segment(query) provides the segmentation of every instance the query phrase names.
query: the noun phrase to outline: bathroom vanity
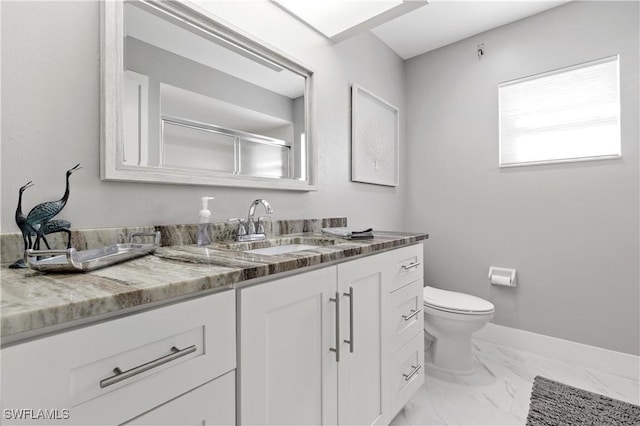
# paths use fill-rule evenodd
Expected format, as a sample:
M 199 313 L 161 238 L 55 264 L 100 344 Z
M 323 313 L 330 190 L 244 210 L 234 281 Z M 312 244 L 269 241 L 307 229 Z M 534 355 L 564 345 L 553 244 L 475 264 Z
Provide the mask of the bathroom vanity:
M 423 364 L 422 307 L 422 245 L 414 245 L 345 262 L 297 275 L 238 290 L 239 324 L 239 419 L 242 424 L 388 424 L 423 382 L 423 376 L 417 374 Z
M 189 244 L 161 247 L 156 254 L 85 274 L 46 274 L 2 268 L 2 395 L 3 424 L 131 424 L 388 424 L 423 382 L 422 293 L 422 244 L 427 234 L 379 233 L 369 240 L 328 239 L 312 232 L 274 238 L 271 244 L 283 244 L 300 239 L 319 242 L 314 248 L 276 255 L 251 254 L 242 243 L 216 242 L 206 249 Z

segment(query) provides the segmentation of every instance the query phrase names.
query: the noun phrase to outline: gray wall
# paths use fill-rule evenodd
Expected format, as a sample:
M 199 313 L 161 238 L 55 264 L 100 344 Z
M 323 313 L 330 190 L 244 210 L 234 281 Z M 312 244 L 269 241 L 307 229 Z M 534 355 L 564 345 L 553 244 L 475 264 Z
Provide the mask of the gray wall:
M 315 71 L 315 127 L 317 131 L 319 190 L 310 193 L 230 188 L 103 182 L 99 178 L 99 5 L 97 1 L 75 2 L 25 2 L 2 2 L 2 137 L 1 144 L 2 232 L 18 232 L 13 217 L 19 187 L 31 179 L 37 185 L 24 193 L 25 210 L 39 202 L 58 198 L 64 190 L 64 171 L 79 162 L 84 168 L 72 176 L 71 198 L 61 217 L 70 220 L 75 228 L 196 222 L 202 194 L 217 197 L 210 205 L 215 221 L 246 214 L 250 202 L 259 197 L 268 199 L 276 212 L 275 218 L 294 218 L 347 216 L 352 225 L 369 225 L 379 229 L 403 229 L 406 174 L 401 175 L 401 184 L 397 189 L 350 182 L 350 85 L 355 82 L 385 98 L 392 104 L 404 107 L 404 62 L 373 35 L 368 34 L 334 45 L 269 2 L 253 3 L 249 9 L 243 2 L 208 2 L 225 20 L 304 63 Z
M 494 302 L 496 309 L 493 323 L 633 354 L 639 354 L 639 170 L 638 166 L 639 68 L 639 2 L 573 2 L 535 16 L 464 40 L 407 61 L 407 110 L 408 164 L 407 221 L 413 228 L 429 230 L 430 238 L 425 247 L 425 280 L 427 285 L 474 294 Z M 603 161 L 498 169 L 497 83 L 505 81 L 620 53 L 622 132 L 623 159 Z M 489 285 L 487 276 L 489 265 L 518 268 L 519 287 L 514 289 Z M 485 55 L 480 61 L 476 55 L 476 44 L 485 43 Z

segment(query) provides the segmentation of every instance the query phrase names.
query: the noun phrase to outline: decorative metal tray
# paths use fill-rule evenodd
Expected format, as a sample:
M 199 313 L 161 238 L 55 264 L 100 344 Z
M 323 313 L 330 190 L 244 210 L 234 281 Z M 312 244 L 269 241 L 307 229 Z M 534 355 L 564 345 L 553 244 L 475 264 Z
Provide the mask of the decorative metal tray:
M 34 250 L 30 249 L 25 251 L 25 263 L 30 267 L 39 271 L 54 272 L 86 272 L 109 266 L 152 253 L 160 246 L 160 231 L 153 233 L 133 233 L 130 237 L 129 243 L 117 244 L 99 248 L 78 251 L 74 248 L 59 250 Z M 153 243 L 134 243 L 134 239 L 141 237 L 154 237 Z

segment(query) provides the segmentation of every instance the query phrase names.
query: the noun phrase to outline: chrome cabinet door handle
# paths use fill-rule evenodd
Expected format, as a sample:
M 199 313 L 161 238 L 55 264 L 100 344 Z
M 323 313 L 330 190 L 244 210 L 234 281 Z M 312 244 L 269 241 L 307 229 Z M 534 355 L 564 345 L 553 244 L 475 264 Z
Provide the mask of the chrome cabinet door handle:
M 413 262 L 413 263 L 406 265 L 402 265 L 402 268 L 407 271 L 410 270 L 415 269 L 422 264 L 419 262 Z
M 336 356 L 336 362 L 340 362 L 340 347 L 341 343 L 340 336 L 340 293 L 335 291 L 335 298 L 328 299 L 332 302 L 335 302 L 336 306 L 335 339 L 336 348 L 332 348 L 328 349 L 332 352 L 335 352 Z
M 349 293 L 343 293 L 344 296 L 349 297 L 350 319 L 350 336 L 349 340 L 344 340 L 344 343 L 348 343 L 350 346 L 350 352 L 353 353 L 354 351 L 354 296 L 353 287 L 349 287 Z
M 412 309 L 411 312 L 411 314 L 407 316 L 408 315 L 402 315 L 402 317 L 405 321 L 409 321 L 410 320 L 419 314 L 421 311 L 420 309 L 416 310 Z
M 418 364 L 417 366 L 412 366 L 413 370 L 408 374 L 403 374 L 404 379 L 408 382 L 409 381 L 416 375 L 422 366 Z
M 195 344 L 182 349 L 175 348 L 175 346 L 170 349 L 172 353 L 124 371 L 117 367 L 113 370 L 114 375 L 104 379 L 99 382 L 101 388 L 107 387 L 147 371 L 192 353 L 196 351 L 196 345 Z

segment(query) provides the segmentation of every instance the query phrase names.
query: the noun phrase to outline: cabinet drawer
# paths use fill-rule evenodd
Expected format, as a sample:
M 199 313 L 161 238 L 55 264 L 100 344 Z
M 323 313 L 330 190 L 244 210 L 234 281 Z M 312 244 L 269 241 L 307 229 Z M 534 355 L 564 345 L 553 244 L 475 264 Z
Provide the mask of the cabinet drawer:
M 423 289 L 422 285 L 423 281 L 420 279 L 409 284 L 391 293 L 393 314 L 392 327 L 392 350 L 397 350 L 409 342 L 414 337 L 418 334 L 422 334 L 423 326 Z
M 390 262 L 392 266 L 393 270 L 391 287 L 388 291 L 393 291 L 402 287 L 416 280 L 423 278 L 423 247 L 421 243 L 414 245 L 394 250 L 389 253 L 390 257 Z
M 2 374 L 3 408 L 38 407 L 69 410 L 70 418 L 61 424 L 119 424 L 221 375 L 235 368 L 235 291 L 227 291 L 220 293 L 140 313 L 2 349 Z
M 235 375 L 232 371 L 165 404 L 126 423 L 127 425 L 235 425 Z
M 392 414 L 396 413 L 403 408 L 418 389 L 424 382 L 424 338 L 422 332 L 414 337 L 411 341 L 397 351 L 393 356 L 391 368 L 392 402 Z
M 181 363 L 188 363 L 195 359 L 204 355 L 204 345 L 205 341 L 204 324 L 175 335 L 166 337 L 154 342 L 145 342 L 139 346 L 78 367 L 71 370 L 70 375 L 70 383 L 71 405 L 76 406 L 110 392 L 117 392 L 120 388 L 128 386 L 155 374 L 162 374 L 164 370 L 173 368 Z

